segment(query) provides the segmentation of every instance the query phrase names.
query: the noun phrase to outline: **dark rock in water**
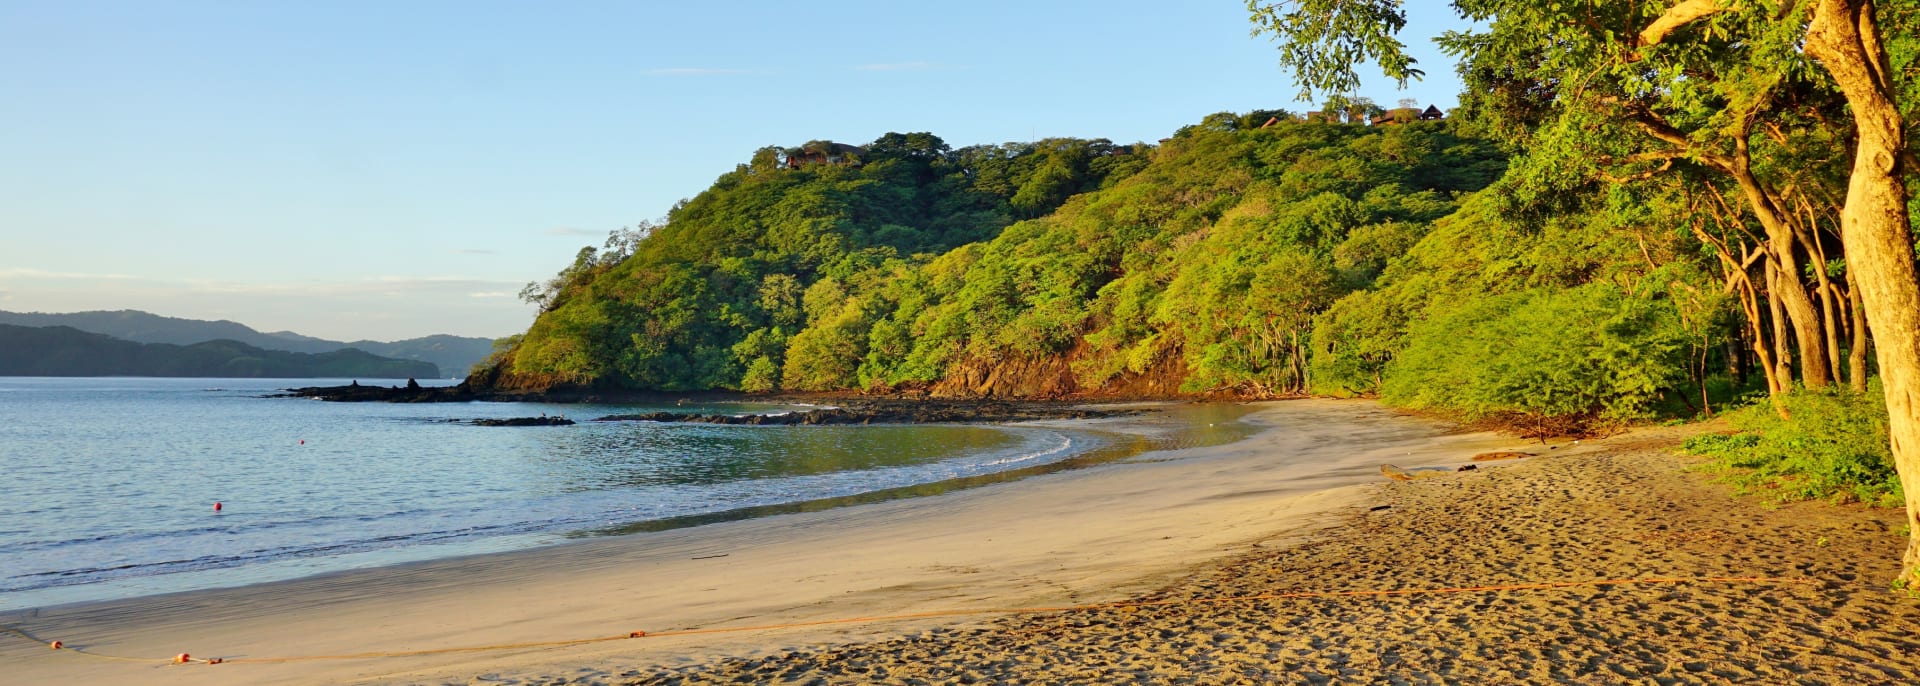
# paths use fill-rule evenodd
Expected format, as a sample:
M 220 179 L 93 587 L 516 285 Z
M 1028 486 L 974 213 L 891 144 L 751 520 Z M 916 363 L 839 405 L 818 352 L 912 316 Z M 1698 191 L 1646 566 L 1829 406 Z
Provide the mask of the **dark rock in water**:
M 535 417 L 503 418 L 499 419 L 487 418 L 472 420 L 472 424 L 478 426 L 503 427 L 534 426 L 566 426 L 576 424 L 573 420 L 558 416 L 541 416 Z
M 407 386 L 384 387 L 358 384 L 357 380 L 346 386 L 287 388 L 285 393 L 270 395 L 266 397 L 301 397 L 340 402 L 383 402 L 406 403 L 437 402 L 464 402 L 478 399 L 462 386 L 448 387 L 426 387 L 419 385 L 417 381 L 410 379 Z

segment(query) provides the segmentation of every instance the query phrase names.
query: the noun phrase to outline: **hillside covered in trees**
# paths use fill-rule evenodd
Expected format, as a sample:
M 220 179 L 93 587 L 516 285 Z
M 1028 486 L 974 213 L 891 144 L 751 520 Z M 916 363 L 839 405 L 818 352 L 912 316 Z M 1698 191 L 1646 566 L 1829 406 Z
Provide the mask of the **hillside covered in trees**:
M 63 326 L 31 327 L 0 324 L 0 376 L 123 376 L 247 378 L 437 378 L 439 370 L 430 362 L 384 358 L 352 348 L 313 354 L 260 349 L 234 340 L 215 340 L 186 345 L 132 342 Z
M 679 207 L 648 235 L 618 234 L 604 251 L 589 249 L 552 281 L 529 289 L 543 310 L 533 327 L 475 381 L 503 388 L 544 388 L 559 384 L 638 389 L 930 391 L 955 396 L 1157 395 L 1227 393 L 1261 397 L 1306 391 L 1314 315 L 1349 293 L 1363 290 L 1467 196 L 1499 177 L 1505 160 L 1492 144 L 1458 136 L 1442 122 L 1375 127 L 1284 122 L 1259 128 L 1279 112 L 1215 115 L 1156 146 L 1064 139 L 953 150 L 930 134 L 890 134 L 868 146 L 857 164 L 782 165 L 766 151 Z
M 653 227 L 616 233 L 603 249 L 585 248 L 569 268 L 525 293 L 543 310 L 530 330 L 501 349 L 473 383 L 499 391 L 563 387 L 648 390 L 841 391 L 1007 397 L 1378 395 L 1395 404 L 1560 429 L 1600 420 L 1698 413 L 1750 391 L 1789 387 L 1796 372 L 1864 383 L 1854 300 L 1837 265 L 1809 275 L 1797 293 L 1822 305 L 1819 364 L 1783 365 L 1782 302 L 1793 289 L 1764 275 L 1754 231 L 1700 190 L 1657 175 L 1607 184 L 1562 175 L 1570 162 L 1546 160 L 1476 119 L 1373 125 L 1311 121 L 1279 111 L 1214 114 L 1154 146 L 1067 139 L 953 150 L 932 134 L 887 134 L 847 163 L 786 164 L 779 149 L 765 149 Z M 1809 225 L 1796 250 L 1839 250 Z

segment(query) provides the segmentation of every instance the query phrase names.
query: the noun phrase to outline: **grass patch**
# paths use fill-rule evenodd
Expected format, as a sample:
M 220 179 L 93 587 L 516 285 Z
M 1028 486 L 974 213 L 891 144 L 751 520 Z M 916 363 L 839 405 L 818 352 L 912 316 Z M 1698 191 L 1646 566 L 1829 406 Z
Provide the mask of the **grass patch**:
M 1686 440 L 1681 451 L 1714 459 L 1714 466 L 1742 491 L 1768 493 L 1778 501 L 1823 499 L 1838 502 L 1861 502 L 1879 506 L 1902 505 L 1901 490 L 1890 453 L 1884 397 L 1877 383 L 1861 394 L 1844 388 L 1793 391 L 1778 398 L 1789 418 L 1784 419 L 1767 398 L 1727 414 L 1737 432 L 1730 434 L 1703 434 Z

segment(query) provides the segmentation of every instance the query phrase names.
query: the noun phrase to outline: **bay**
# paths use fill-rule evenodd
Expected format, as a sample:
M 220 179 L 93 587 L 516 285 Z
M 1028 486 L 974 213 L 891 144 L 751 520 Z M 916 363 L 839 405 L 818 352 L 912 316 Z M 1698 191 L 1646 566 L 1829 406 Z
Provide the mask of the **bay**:
M 479 427 L 456 420 L 557 414 L 583 421 L 606 414 L 666 410 L 734 414 L 790 412 L 803 408 L 762 402 L 677 406 L 510 403 L 407 404 L 343 403 L 261 397 L 286 387 L 348 381 L 118 378 L 0 378 L 0 610 L 255 583 L 361 567 L 548 545 L 584 535 L 614 534 L 888 498 L 914 496 L 1116 458 L 1172 444 L 1221 442 L 1239 437 L 1232 408 L 1186 412 L 1142 436 L 1060 424 L 860 426 L 743 426 L 586 421 L 562 427 Z

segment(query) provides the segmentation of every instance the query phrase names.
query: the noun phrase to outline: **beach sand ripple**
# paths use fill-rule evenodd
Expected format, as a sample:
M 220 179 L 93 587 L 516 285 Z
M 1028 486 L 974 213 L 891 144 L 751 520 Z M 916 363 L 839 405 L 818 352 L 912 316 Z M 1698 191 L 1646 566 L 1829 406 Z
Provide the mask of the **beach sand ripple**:
M 1591 454 L 1541 457 L 1508 467 L 1379 486 L 1374 500 L 1391 508 L 1353 513 L 1345 524 L 1310 542 L 1212 564 L 1145 600 L 1192 599 L 1288 592 L 1431 588 L 1649 577 L 1805 577 L 1818 584 L 1672 584 L 1357 598 L 1318 598 L 1116 609 L 1009 617 L 969 627 L 935 629 L 889 640 L 664 669 L 537 680 L 557 684 L 848 684 L 1095 683 L 1246 684 L 1259 683 L 1920 684 L 1920 603 L 1889 592 L 1899 542 L 1896 511 L 1811 503 L 1764 507 L 1686 469 L 1695 462 L 1672 454 L 1673 436 L 1657 434 Z

